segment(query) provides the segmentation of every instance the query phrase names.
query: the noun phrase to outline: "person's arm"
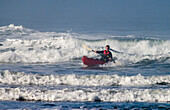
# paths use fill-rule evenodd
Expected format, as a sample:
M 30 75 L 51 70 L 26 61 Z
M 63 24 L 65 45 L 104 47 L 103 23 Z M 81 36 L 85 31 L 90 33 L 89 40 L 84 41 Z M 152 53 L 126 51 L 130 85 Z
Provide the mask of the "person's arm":
M 95 51 L 95 53 L 103 53 L 105 51 Z

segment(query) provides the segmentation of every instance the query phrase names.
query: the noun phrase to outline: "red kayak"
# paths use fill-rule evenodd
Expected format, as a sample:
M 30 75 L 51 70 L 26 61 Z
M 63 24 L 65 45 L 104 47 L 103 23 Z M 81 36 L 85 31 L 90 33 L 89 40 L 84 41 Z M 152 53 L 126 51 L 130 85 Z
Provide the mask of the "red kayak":
M 108 63 L 101 60 L 90 58 L 89 58 L 85 56 L 83 56 L 82 59 L 83 63 L 88 66 L 91 66 L 102 65 L 106 63 Z

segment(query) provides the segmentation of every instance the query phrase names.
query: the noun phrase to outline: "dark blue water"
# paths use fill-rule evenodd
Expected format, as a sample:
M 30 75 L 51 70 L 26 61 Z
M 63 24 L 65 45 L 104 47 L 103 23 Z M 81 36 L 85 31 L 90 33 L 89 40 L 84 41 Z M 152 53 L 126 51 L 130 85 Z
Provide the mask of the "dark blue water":
M 149 103 L 129 102 L 122 102 L 118 103 L 114 102 L 63 102 L 65 103 L 61 102 L 22 102 L 14 101 L 16 102 L 10 101 L 4 101 L 1 105 L 2 107 L 3 105 L 5 110 L 6 109 L 38 109 L 36 108 L 43 109 L 123 109 L 121 108 L 128 109 L 161 109 L 165 110 L 170 108 L 170 106 L 169 104 L 157 103 Z M 4 106 L 5 105 L 9 105 L 8 106 Z

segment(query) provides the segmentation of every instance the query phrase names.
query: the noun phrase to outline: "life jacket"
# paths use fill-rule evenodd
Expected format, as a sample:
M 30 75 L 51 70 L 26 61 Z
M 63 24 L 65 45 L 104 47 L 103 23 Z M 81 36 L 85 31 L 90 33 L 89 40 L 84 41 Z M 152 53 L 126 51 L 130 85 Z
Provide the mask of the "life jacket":
M 103 53 L 104 55 L 110 57 L 108 56 L 110 53 L 110 51 L 103 50 L 105 51 Z
M 108 51 L 104 50 L 103 54 L 104 56 L 103 60 L 106 61 L 108 61 L 108 59 L 110 56 L 109 57 L 110 51 Z

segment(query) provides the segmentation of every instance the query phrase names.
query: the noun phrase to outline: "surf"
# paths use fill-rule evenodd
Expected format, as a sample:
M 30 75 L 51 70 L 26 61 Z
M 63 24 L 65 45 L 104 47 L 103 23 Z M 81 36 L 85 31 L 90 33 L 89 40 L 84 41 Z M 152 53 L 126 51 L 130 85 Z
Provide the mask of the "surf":
M 124 40 L 122 37 L 117 37 L 115 38 L 112 36 L 105 38 L 94 39 L 89 35 L 84 36 L 84 34 L 74 33 L 69 33 L 45 32 L 41 32 L 31 29 L 26 28 L 22 26 L 18 26 L 12 25 L 0 27 L 1 40 L 0 45 L 0 62 L 3 63 L 46 63 L 65 62 L 80 59 L 84 56 L 88 56 L 92 58 L 100 57 L 94 53 L 88 51 L 81 46 L 84 44 L 95 50 L 103 50 L 106 44 L 110 44 L 111 48 L 121 53 L 112 52 L 113 56 L 117 56 L 118 59 L 123 65 L 139 63 L 142 63 L 148 59 L 148 61 L 160 61 L 169 62 L 170 52 L 170 40 L 150 39 L 143 39 L 135 37 L 124 36 Z M 97 38 L 101 35 L 97 35 L 96 38 Z
M 135 76 L 121 76 L 116 74 L 112 75 L 83 75 L 69 74 L 63 75 L 59 73 L 58 74 L 60 75 L 52 75 L 54 74 L 45 75 L 29 73 L 21 72 L 14 72 L 7 70 L 3 71 L 0 71 L 0 80 L 1 84 L 16 85 L 27 85 L 46 86 L 55 86 L 59 85 L 76 86 L 100 86 L 115 87 L 119 86 L 126 87 L 137 87 L 144 86 L 161 85 L 169 86 L 170 82 L 170 77 L 169 75 L 149 76 L 143 76 L 139 74 Z

